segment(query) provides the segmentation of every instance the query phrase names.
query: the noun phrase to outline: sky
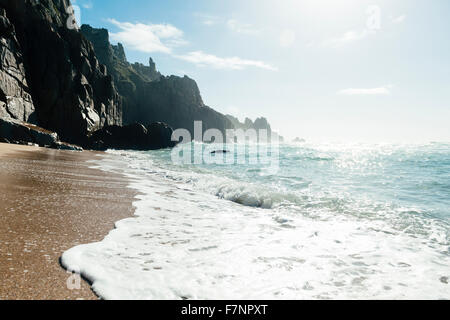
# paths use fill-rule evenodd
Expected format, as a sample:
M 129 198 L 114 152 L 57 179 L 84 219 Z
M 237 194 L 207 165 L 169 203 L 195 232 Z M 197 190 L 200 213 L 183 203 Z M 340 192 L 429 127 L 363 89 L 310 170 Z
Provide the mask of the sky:
M 148 64 L 149 57 L 153 58 L 159 71 L 165 75 L 187 75 L 197 81 L 205 104 L 225 114 L 233 114 L 241 120 L 263 116 L 267 118 L 274 129 L 289 140 L 298 137 L 313 141 L 413 142 L 450 141 L 450 0 L 421 1 L 417 0 L 207 0 L 77 0 L 71 2 L 80 9 L 79 19 L 81 23 L 109 29 L 111 43 L 121 42 L 125 47 L 128 61 Z

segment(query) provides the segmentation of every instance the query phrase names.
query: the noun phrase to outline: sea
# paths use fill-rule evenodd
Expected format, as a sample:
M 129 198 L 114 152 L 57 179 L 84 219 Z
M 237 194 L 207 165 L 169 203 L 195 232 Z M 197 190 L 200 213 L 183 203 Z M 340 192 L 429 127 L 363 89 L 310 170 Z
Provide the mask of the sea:
M 245 145 L 236 144 L 218 145 L 193 142 L 165 150 L 144 152 L 132 151 L 109 151 L 106 158 L 92 161 L 91 166 L 105 171 L 125 174 L 130 180 L 129 187 L 139 192 L 135 202 L 135 216 L 116 223 L 116 228 L 102 241 L 75 247 L 62 254 L 62 264 L 69 270 L 80 274 L 91 282 L 93 290 L 103 299 L 266 299 L 450 299 L 450 143 L 403 144 L 327 143 L 297 143 L 276 145 L 263 162 L 258 156 L 267 147 L 262 144 Z

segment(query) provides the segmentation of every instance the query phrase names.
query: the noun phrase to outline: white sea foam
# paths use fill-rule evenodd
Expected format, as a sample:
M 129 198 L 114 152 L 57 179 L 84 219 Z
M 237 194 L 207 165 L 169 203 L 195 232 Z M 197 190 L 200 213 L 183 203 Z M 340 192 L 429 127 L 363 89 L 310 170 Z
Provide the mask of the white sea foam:
M 450 299 L 448 226 L 433 219 L 426 219 L 410 213 L 411 208 L 395 208 L 358 200 L 353 201 L 330 194 L 288 193 L 210 173 L 157 166 L 143 153 L 121 152 L 121 157 L 96 163 L 105 170 L 124 170 L 132 182 L 130 187 L 140 191 L 136 205 L 136 217 L 119 221 L 114 229 L 102 242 L 78 246 L 64 253 L 61 263 L 69 269 L 78 270 L 93 283 L 93 289 L 104 299 L 385 299 Z

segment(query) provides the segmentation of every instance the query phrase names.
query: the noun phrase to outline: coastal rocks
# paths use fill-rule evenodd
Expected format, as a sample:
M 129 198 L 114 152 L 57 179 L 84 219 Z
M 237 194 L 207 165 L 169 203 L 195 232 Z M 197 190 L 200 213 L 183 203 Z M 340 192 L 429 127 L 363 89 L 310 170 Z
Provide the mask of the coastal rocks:
M 268 134 L 270 135 L 272 131 L 271 127 L 266 118 L 262 117 L 258 118 L 253 122 L 251 119 L 247 118 L 245 119 L 244 123 L 241 123 L 238 118 L 235 117 L 231 115 L 227 115 L 227 117 L 232 123 L 235 129 L 242 129 L 246 130 L 248 129 L 263 130 L 267 130 Z
M 128 125 L 126 126 L 107 126 L 93 133 L 89 138 L 87 146 L 91 149 L 103 151 L 109 149 L 122 149 L 145 150 L 154 150 L 171 147 L 175 147 L 175 142 L 171 142 L 171 138 L 173 130 L 165 124 L 161 123 L 154 123 L 147 127 L 138 123 Z
M 49 131 L 31 124 L 26 123 L 11 119 L 12 120 L 0 119 L 0 136 L 4 142 L 20 144 L 36 144 L 42 146 L 47 146 L 49 147 L 58 142 L 58 137 L 56 133 Z
M 157 149 L 170 148 L 175 146 L 176 144 L 172 139 L 173 129 L 165 123 L 159 122 L 155 122 L 157 123 L 153 123 L 146 127 L 151 138 L 151 146 L 153 149 Z
M 92 134 L 106 127 L 105 133 L 124 124 L 142 123 L 146 124 L 161 123 L 146 127 L 147 134 L 140 133 L 139 137 L 147 137 L 136 144 L 138 149 L 145 149 L 171 146 L 170 136 L 173 128 L 184 128 L 194 135 L 194 121 L 201 121 L 203 130 L 217 129 L 223 132 L 233 128 L 231 121 L 222 114 L 205 105 L 196 82 L 188 77 L 163 76 L 157 70 L 155 62 L 150 58 L 147 66 L 139 63 L 131 64 L 127 61 L 123 45 L 110 45 L 108 31 L 87 26 L 77 27 L 70 0 L 0 0 L 0 118 L 11 119 L 36 125 L 57 134 L 63 141 L 84 146 L 89 145 Z M 131 150 L 134 144 L 126 145 L 125 141 L 120 146 Z M 129 128 L 123 128 L 118 136 L 122 137 Z
M 108 30 L 93 28 L 88 25 L 82 25 L 80 31 L 88 41 L 89 40 L 92 44 L 100 63 L 105 65 L 114 82 L 116 88 L 121 97 L 123 124 L 130 124 L 137 121 L 141 121 L 136 116 L 136 111 L 139 107 L 139 93 L 143 90 L 143 85 L 150 80 L 146 75 L 135 70 L 127 61 L 123 47 L 120 43 L 114 46 L 110 44 Z
M 34 114 L 35 110 L 26 77 L 25 68 L 24 68 L 22 51 L 17 39 L 15 29 L 6 15 L 6 9 L 0 9 L 0 117 L 4 118 L 9 117 L 24 121 L 33 121 Z
M 70 14 L 70 2 L 66 0 L 0 0 L 0 7 L 4 8 L 8 20 L 16 32 L 17 45 L 13 46 L 15 37 L 9 36 L 10 42 L 6 47 L 11 52 L 9 61 L 21 61 L 23 77 L 14 77 L 20 80 L 26 79 L 26 85 L 20 86 L 22 93 L 18 94 L 21 99 L 30 103 L 15 104 L 15 112 L 9 112 L 9 116 L 15 119 L 28 121 L 47 129 L 58 133 L 63 140 L 74 143 L 81 143 L 89 133 L 97 130 L 106 125 L 121 125 L 122 121 L 121 99 L 116 90 L 111 76 L 107 74 L 106 67 L 101 65 L 98 61 L 91 43 L 79 32 L 76 26 L 67 23 L 73 19 Z M 2 61 L 2 70 L 11 65 L 8 61 Z M 12 86 L 11 91 L 20 92 Z M 8 26 L 6 20 L 0 24 Z M 20 60 L 12 59 L 20 56 Z M 35 118 L 29 119 L 32 114 Z M 7 97 L 12 95 L 5 93 Z
M 194 121 L 202 121 L 203 132 L 209 129 L 217 129 L 224 133 L 229 129 L 233 128 L 232 124 L 225 116 L 209 107 L 204 104 L 197 84 L 194 80 L 188 77 L 168 76 L 170 77 L 163 77 L 158 81 L 154 81 L 147 84 L 141 94 L 142 98 L 136 115 L 137 119 L 144 119 L 144 121 L 161 121 L 167 123 L 172 127 L 176 129 L 180 128 L 187 129 L 194 137 Z
M 118 45 L 112 45 L 112 48 L 114 51 L 115 56 L 119 59 L 119 61 L 126 62 L 127 62 L 125 51 L 123 45 L 120 43 L 116 44 Z M 107 30 L 106 29 L 107 35 L 107 40 L 109 35 Z M 108 40 L 104 43 L 107 44 L 109 43 L 109 40 Z
M 267 130 L 267 131 L 269 135 L 273 132 L 272 131 L 270 124 L 269 124 L 267 119 L 263 117 L 260 117 L 255 120 L 253 125 L 256 130 Z
M 146 66 L 140 63 L 136 63 L 132 64 L 133 69 L 140 74 L 144 75 L 145 76 L 150 80 L 148 81 L 155 81 L 160 79 L 162 75 L 156 69 L 156 65 L 151 57 L 150 59 L 149 57 L 149 66 Z M 121 47 L 121 45 L 119 42 L 118 46 Z M 126 61 L 125 55 L 124 57 L 124 61 Z M 123 46 L 122 49 L 123 51 Z
M 27 145 L 36 145 L 41 147 L 45 147 L 62 150 L 80 151 L 84 150 L 80 147 L 59 141 L 58 134 L 29 123 L 13 119 L 0 119 L 0 142 Z
M 258 135 L 264 131 L 260 130 L 265 130 L 267 134 L 267 137 L 262 136 L 260 137 L 262 141 L 272 142 L 276 142 L 280 143 L 284 142 L 284 138 L 272 129 L 267 119 L 263 117 L 258 118 L 253 122 L 250 118 L 246 118 L 242 124 L 239 119 L 231 115 L 227 115 L 227 117 L 232 123 L 235 129 L 250 130 L 256 130 Z
M 51 145 L 50 148 L 61 150 L 78 151 L 83 151 L 83 148 L 76 145 L 74 145 L 58 141 L 57 141 Z

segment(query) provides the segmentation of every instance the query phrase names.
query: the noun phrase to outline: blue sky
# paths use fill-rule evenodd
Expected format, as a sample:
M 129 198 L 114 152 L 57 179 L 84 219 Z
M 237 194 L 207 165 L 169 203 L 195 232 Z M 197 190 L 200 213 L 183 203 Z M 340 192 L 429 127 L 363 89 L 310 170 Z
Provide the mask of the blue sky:
M 149 0 L 78 0 L 74 3 L 81 8 L 81 22 L 109 29 L 112 43 L 119 42 L 124 44 L 129 61 L 147 63 L 150 56 L 155 60 L 158 69 L 164 74 L 188 75 L 197 81 L 206 104 L 224 113 L 232 113 L 240 118 L 266 116 L 274 128 L 287 138 L 302 137 L 310 140 L 333 141 L 411 142 L 418 141 L 450 141 L 450 0 L 421 1 L 417 0 L 375 1 L 355 0 L 182 0 L 153 1 Z

